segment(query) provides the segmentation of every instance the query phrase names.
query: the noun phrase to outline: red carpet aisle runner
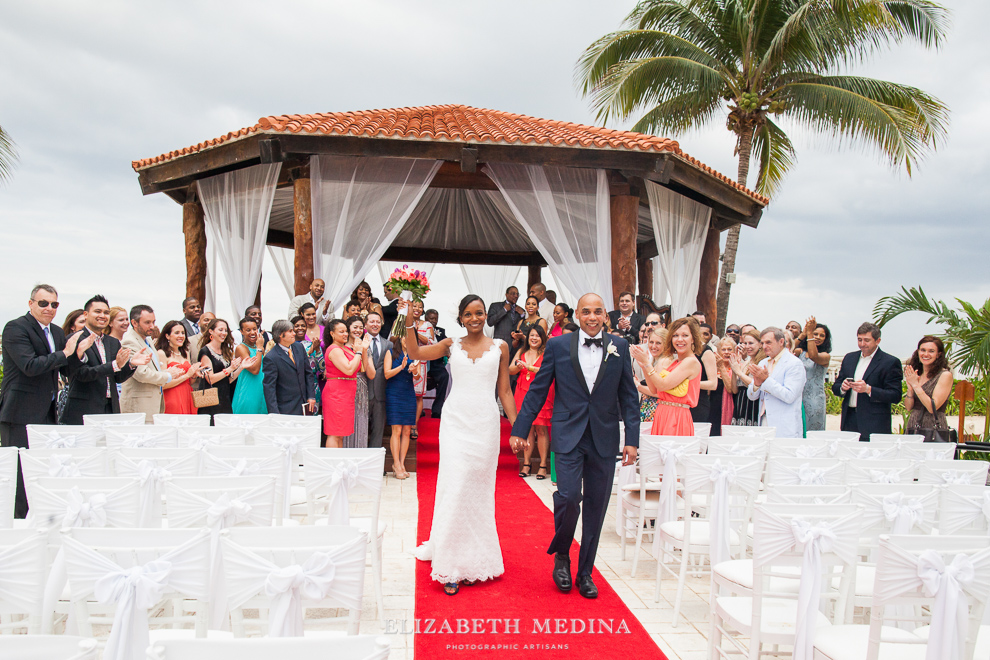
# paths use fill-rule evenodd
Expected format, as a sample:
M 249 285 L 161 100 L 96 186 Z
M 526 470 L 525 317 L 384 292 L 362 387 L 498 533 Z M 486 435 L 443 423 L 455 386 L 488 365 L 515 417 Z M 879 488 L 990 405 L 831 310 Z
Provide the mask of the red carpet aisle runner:
M 509 426 L 503 418 L 502 443 L 496 482 L 496 516 L 506 573 L 498 579 L 462 588 L 455 597 L 445 595 L 440 584 L 430 580 L 430 563 L 417 561 L 414 650 L 416 659 L 485 657 L 530 658 L 665 658 L 655 643 L 598 571 L 593 576 L 600 593 L 596 600 L 584 599 L 575 588 L 568 594 L 559 593 L 551 579 L 553 560 L 545 551 L 553 535 L 553 515 L 518 474 L 518 461 L 508 447 Z M 437 477 L 439 420 L 424 418 L 418 426 L 417 467 L 419 514 L 417 543 L 427 540 L 431 526 Z M 577 569 L 578 543 L 571 550 L 572 571 Z

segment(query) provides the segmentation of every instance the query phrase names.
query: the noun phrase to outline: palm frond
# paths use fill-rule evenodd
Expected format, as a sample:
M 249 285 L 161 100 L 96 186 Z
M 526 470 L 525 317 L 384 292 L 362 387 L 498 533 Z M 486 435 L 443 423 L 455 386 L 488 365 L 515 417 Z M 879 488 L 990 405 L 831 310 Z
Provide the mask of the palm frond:
M 665 100 L 656 105 L 640 118 L 631 129 L 637 132 L 660 135 L 679 135 L 693 129 L 701 128 L 712 120 L 721 108 L 721 98 L 718 94 L 704 97 L 691 91 Z
M 950 24 L 950 13 L 946 8 L 930 0 L 882 0 L 882 4 L 894 24 L 899 28 L 901 36 L 913 38 L 926 48 L 938 48 L 945 43 Z
M 902 287 L 899 295 L 881 297 L 876 304 L 873 311 L 874 322 L 881 328 L 888 322 L 894 318 L 908 312 L 919 312 L 929 315 L 927 323 L 936 323 L 946 325 L 953 325 L 958 323 L 958 315 L 943 302 L 930 299 L 925 293 L 921 287 L 913 288 Z
M 760 129 L 753 134 L 753 153 L 757 157 L 759 170 L 756 185 L 756 191 L 764 196 L 773 197 L 779 190 L 784 177 L 796 163 L 796 153 L 794 147 L 789 138 L 772 120 L 766 119 Z
M 625 24 L 629 30 L 653 30 L 671 33 L 695 44 L 719 61 L 728 62 L 735 59 L 732 43 L 727 41 L 721 30 L 723 9 L 717 2 L 705 1 L 685 2 L 681 0 L 645 0 L 638 4 L 626 19 Z

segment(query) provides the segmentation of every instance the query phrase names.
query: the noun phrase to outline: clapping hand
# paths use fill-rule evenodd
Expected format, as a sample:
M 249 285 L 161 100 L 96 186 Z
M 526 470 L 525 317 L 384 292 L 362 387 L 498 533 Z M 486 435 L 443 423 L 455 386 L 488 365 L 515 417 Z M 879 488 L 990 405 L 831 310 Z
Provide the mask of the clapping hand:
M 239 357 L 235 357 L 230 364 L 230 368 L 231 372 L 235 371 L 243 364 L 243 359 Z
M 630 344 L 629 349 L 630 353 L 635 360 L 642 366 L 648 366 L 648 361 L 647 352 L 642 345 L 636 344 Z
M 904 372 L 904 377 L 909 389 L 915 389 L 919 384 L 919 375 L 910 365 L 905 367 Z
M 91 332 L 84 338 L 77 340 L 77 344 L 76 355 L 81 359 L 86 351 L 96 343 L 97 335 Z
M 817 326 L 817 322 L 815 316 L 810 316 L 806 321 L 803 334 L 810 339 L 813 333 Z
M 770 374 L 767 369 L 754 364 L 750 364 L 747 369 L 749 374 L 753 377 L 754 383 L 756 387 L 760 387 Z
M 185 371 L 181 367 L 177 366 L 172 366 L 174 367 L 170 367 L 165 371 L 174 378 L 178 378 L 184 375 Z
M 122 368 L 128 363 L 128 359 L 130 355 L 130 349 L 126 348 L 121 348 L 118 352 L 115 359 L 116 365 L 118 369 Z
M 203 365 L 197 362 L 191 365 L 187 372 L 186 372 L 190 379 L 200 377 L 203 369 Z

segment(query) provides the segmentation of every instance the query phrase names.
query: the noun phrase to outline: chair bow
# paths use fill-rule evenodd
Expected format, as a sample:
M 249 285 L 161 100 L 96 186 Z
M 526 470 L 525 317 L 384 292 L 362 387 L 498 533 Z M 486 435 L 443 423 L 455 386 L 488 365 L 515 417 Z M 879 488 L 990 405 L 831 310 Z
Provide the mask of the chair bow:
M 250 504 L 237 498 L 231 498 L 228 493 L 223 493 L 207 510 L 207 525 L 212 528 L 225 528 L 247 520 L 251 513 L 252 508 Z
M 214 436 L 204 435 L 194 433 L 190 433 L 186 436 L 189 442 L 188 446 L 191 449 L 203 450 L 210 446 L 220 445 L 218 438 Z
M 307 428 L 310 424 L 305 422 L 301 422 L 294 420 L 289 420 L 278 418 L 271 418 L 268 423 L 273 427 L 294 429 L 299 428 Z
M 348 490 L 356 486 L 361 473 L 360 467 L 354 460 L 347 460 L 331 465 L 331 474 L 329 487 L 330 491 L 330 497 L 328 505 L 328 524 L 335 525 L 349 525 L 349 509 Z
M 49 464 L 48 475 L 51 477 L 80 477 L 81 473 L 77 464 L 76 464 L 73 456 L 69 454 L 52 454 L 49 459 Z
M 168 586 L 168 580 L 172 567 L 170 561 L 154 560 L 144 565 L 136 566 L 107 574 L 95 582 L 94 595 L 100 603 L 116 605 L 114 620 L 104 653 L 105 660 L 130 660 L 143 657 L 144 650 L 149 646 L 147 610 L 160 601 Z
M 153 447 L 156 443 L 157 438 L 154 434 L 145 433 L 143 434 L 129 434 L 123 438 L 122 443 L 123 447 L 132 449 L 137 448 Z
M 801 577 L 798 595 L 798 603 L 793 660 L 810 660 L 813 656 L 814 635 L 816 627 L 816 612 L 818 608 L 822 583 L 822 553 L 833 549 L 837 536 L 829 523 L 822 521 L 812 524 L 800 518 L 792 518 L 791 525 L 795 543 L 804 545 Z
M 754 454 L 757 448 L 757 445 L 741 445 L 737 442 L 725 450 L 727 454 L 735 456 L 750 456 Z
M 57 432 L 52 432 L 46 439 L 46 448 L 51 449 L 69 449 L 77 447 L 77 436 L 73 435 L 68 435 L 64 436 Z
M 899 483 L 901 475 L 898 469 L 883 470 L 877 469 L 870 469 L 870 477 L 871 483 L 890 484 Z
M 812 445 L 802 445 L 795 448 L 795 456 L 798 458 L 815 458 L 821 453 L 821 449 Z
M 923 520 L 924 506 L 919 498 L 908 499 L 901 491 L 884 496 L 882 502 L 883 513 L 886 520 L 892 523 L 891 533 L 899 535 L 909 534 L 912 528 Z
M 801 465 L 797 471 L 797 475 L 800 485 L 826 485 L 824 468 L 812 467 L 806 463 Z
M 736 465 L 732 463 L 724 465 L 717 458 L 711 466 L 709 478 L 714 485 L 711 504 L 710 543 L 710 560 L 712 566 L 730 558 L 730 548 L 729 501 L 729 486 L 736 481 L 737 473 Z M 686 520 L 685 525 L 691 522 Z
M 171 479 L 172 474 L 168 469 L 159 466 L 154 461 L 145 459 L 140 462 L 138 471 L 140 480 L 142 486 L 146 486 L 150 479 L 157 487 L 163 483 Z
M 945 484 L 956 485 L 970 485 L 972 482 L 972 478 L 974 473 L 949 469 L 941 472 L 940 476 Z
M 925 550 L 918 557 L 918 576 L 922 582 L 924 591 L 927 596 L 936 598 L 932 608 L 932 617 L 926 656 L 926 660 L 957 660 L 962 657 L 968 626 L 968 600 L 963 589 L 975 580 L 975 570 L 971 558 L 964 554 L 957 554 L 947 567 L 940 554 L 932 550 Z
M 66 494 L 66 510 L 62 525 L 63 528 L 78 527 L 105 527 L 107 523 L 107 514 L 105 510 L 107 499 L 106 495 L 101 493 L 95 494 L 86 500 L 78 487 L 74 487 Z
M 236 464 L 237 465 L 232 466 L 228 476 L 248 476 L 260 474 L 260 467 L 259 463 L 250 463 L 244 458 L 240 458 Z
M 327 598 L 335 576 L 335 564 L 328 554 L 317 551 L 304 564 L 284 567 L 271 571 L 265 581 L 265 593 L 272 601 L 269 616 L 269 637 L 303 636 L 303 615 L 302 600 L 317 601 Z

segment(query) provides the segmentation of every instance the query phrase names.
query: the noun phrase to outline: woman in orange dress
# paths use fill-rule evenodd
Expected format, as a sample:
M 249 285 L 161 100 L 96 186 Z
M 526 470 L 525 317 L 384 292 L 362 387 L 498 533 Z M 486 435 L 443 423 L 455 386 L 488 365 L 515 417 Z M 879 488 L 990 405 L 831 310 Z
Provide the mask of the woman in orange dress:
M 679 436 L 694 436 L 694 426 L 690 409 L 697 404 L 700 392 L 701 364 L 695 355 L 695 347 L 703 344 L 698 322 L 692 316 L 674 321 L 668 329 L 663 354 L 676 357 L 666 369 L 658 369 L 651 364 L 648 352 L 638 345 L 630 348 L 632 354 L 640 366 L 651 392 L 656 396 L 658 405 L 653 417 L 652 435 Z
M 527 392 L 542 364 L 544 352 L 548 338 L 543 326 L 533 325 L 528 332 L 527 345 L 519 350 L 509 368 L 510 375 L 518 375 L 514 397 L 517 410 L 520 408 Z M 535 433 L 541 463 L 536 477 L 540 481 L 547 477 L 550 441 L 549 436 L 554 399 L 554 388 L 551 384 L 545 403 L 533 424 L 530 434 L 528 446 L 524 451 L 524 462 L 519 476 L 524 478 L 529 476 L 531 468 L 530 463 L 533 451 L 533 437 Z
M 163 387 L 164 414 L 197 414 L 198 410 L 193 403 L 191 381 L 199 377 L 201 363 L 191 364 L 188 349 L 188 342 L 184 327 L 179 321 L 169 321 L 165 325 L 156 342 L 159 362 L 167 368 L 178 367 L 185 371 L 183 375 L 173 379 Z

